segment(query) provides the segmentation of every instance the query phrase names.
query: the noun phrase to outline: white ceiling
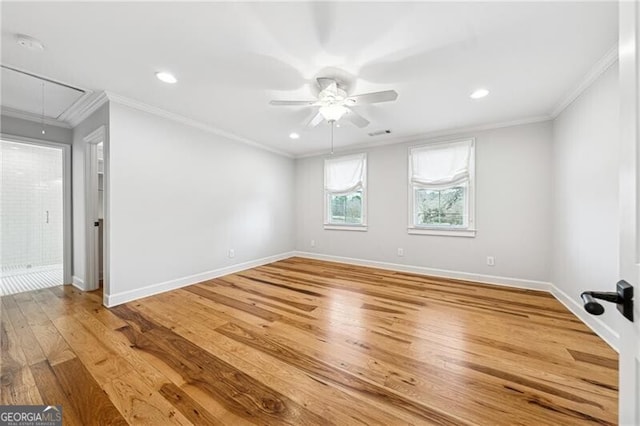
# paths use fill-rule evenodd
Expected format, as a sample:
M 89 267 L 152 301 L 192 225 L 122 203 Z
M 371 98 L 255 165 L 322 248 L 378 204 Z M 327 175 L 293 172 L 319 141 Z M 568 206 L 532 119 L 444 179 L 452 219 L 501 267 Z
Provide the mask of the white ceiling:
M 43 117 L 57 119 L 86 93 L 82 90 L 64 85 L 15 70 L 3 67 L 0 71 L 1 89 L 1 103 L 3 109 L 9 108 L 14 111 L 26 112 L 34 117 Z
M 617 42 L 617 2 L 604 2 L 485 2 L 360 3 L 337 2 L 289 3 L 188 3 L 2 2 L 2 63 L 95 91 L 105 90 L 170 111 L 296 156 L 328 148 L 328 127 L 325 123 L 309 131 L 302 127 L 313 111 L 307 108 L 269 106 L 270 99 L 309 99 L 314 93 L 315 77 L 333 73 L 337 67 L 353 93 L 395 89 L 399 95 L 397 102 L 358 107 L 358 111 L 372 122 L 364 130 L 345 124 L 335 131 L 336 146 L 400 138 L 452 128 L 472 126 L 548 115 Z M 28 51 L 15 43 L 14 33 L 24 33 L 40 39 L 46 47 L 43 52 Z M 160 69 L 173 72 L 180 82 L 172 86 L 157 81 L 153 74 Z M 469 100 L 470 91 L 485 86 L 492 94 L 481 100 Z M 371 138 L 366 133 L 389 128 L 393 134 Z M 289 140 L 289 132 L 301 133 L 301 139 Z

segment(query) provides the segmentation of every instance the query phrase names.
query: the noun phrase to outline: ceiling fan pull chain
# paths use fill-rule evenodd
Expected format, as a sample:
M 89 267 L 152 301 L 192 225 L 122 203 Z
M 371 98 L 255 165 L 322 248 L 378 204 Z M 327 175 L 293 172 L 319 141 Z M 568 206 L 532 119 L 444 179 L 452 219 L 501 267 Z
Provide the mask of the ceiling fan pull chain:
M 333 120 L 331 120 L 331 155 L 335 154 L 334 153 L 334 125 L 335 121 Z
M 42 128 L 41 130 L 41 134 L 46 134 L 45 129 L 45 83 L 43 80 L 41 85 L 42 93 L 42 97 L 41 95 L 42 100 L 41 111 L 41 124 Z

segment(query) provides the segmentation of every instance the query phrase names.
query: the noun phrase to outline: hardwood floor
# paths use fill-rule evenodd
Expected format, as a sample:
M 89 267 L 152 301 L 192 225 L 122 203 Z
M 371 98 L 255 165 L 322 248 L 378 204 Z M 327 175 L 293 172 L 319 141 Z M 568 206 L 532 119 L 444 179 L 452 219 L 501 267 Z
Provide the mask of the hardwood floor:
M 63 404 L 64 425 L 149 424 L 209 424 L 218 425 L 275 424 L 307 425 L 322 424 L 500 424 L 556 425 L 617 423 L 617 354 L 558 302 L 546 293 L 484 285 L 298 258 L 293 258 L 109 309 L 102 308 L 100 293 L 83 293 L 66 286 L 3 297 L 1 313 L 1 404 Z

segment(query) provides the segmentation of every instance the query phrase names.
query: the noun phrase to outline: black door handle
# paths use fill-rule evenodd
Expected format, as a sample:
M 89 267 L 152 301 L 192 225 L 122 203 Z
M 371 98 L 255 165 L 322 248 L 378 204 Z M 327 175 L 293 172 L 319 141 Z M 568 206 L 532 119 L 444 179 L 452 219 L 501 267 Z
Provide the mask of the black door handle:
M 604 313 L 604 307 L 594 299 L 602 300 L 616 304 L 618 310 L 622 313 L 624 317 L 633 322 L 633 286 L 621 279 L 616 286 L 616 292 L 602 292 L 586 291 L 581 294 L 581 297 L 584 303 L 584 307 L 587 312 L 593 315 L 600 315 Z
M 94 227 L 99 227 L 100 224 L 99 221 L 95 221 L 94 223 Z

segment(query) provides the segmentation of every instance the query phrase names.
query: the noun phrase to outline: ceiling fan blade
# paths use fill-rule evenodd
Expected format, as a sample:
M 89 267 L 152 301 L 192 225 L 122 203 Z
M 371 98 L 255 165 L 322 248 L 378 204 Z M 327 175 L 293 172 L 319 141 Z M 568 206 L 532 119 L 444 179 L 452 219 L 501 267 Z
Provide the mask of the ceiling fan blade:
M 351 123 L 360 128 L 367 127 L 370 122 L 365 118 L 351 109 L 350 108 L 348 112 L 345 116 L 345 118 L 351 122 Z
M 307 101 L 287 100 L 272 100 L 268 103 L 271 105 L 278 106 L 307 106 L 315 104 L 318 101 L 312 100 Z
M 322 122 L 324 118 L 320 112 L 319 112 L 313 116 L 307 123 L 306 126 L 310 128 L 316 127 L 321 122 Z
M 397 92 L 394 90 L 389 90 L 385 91 L 375 92 L 352 96 L 346 99 L 346 105 L 357 105 L 378 103 L 382 102 L 395 101 L 398 96 Z

